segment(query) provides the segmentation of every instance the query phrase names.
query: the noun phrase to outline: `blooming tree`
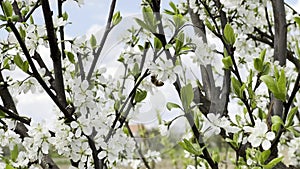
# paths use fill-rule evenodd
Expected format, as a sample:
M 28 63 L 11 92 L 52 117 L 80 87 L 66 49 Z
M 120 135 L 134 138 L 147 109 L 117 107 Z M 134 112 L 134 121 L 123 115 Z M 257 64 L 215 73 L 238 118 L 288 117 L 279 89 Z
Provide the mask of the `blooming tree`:
M 179 118 L 185 118 L 190 128 L 178 144 L 184 150 L 188 168 L 219 168 L 222 162 L 220 149 L 213 148 L 211 139 L 218 136 L 228 145 L 235 156 L 232 164 L 239 168 L 288 168 L 299 167 L 300 155 L 299 150 L 299 122 L 300 116 L 298 108 L 299 101 L 300 61 L 300 48 L 298 42 L 300 35 L 300 18 L 298 13 L 282 0 L 233 0 L 187 0 L 177 4 L 170 2 L 170 7 L 163 10 L 159 0 L 141 0 L 141 16 L 133 19 L 135 23 L 123 39 L 124 48 L 114 60 L 123 67 L 122 76 L 108 76 L 105 68 L 98 61 L 103 52 L 103 48 L 111 31 L 122 22 L 121 12 L 115 10 L 118 1 L 112 0 L 104 32 L 99 39 L 94 33 L 89 37 L 84 36 L 71 39 L 65 38 L 65 26 L 70 23 L 67 12 L 63 10 L 64 0 L 58 0 L 56 12 L 51 7 L 48 0 L 0 0 L 2 12 L 0 16 L 1 32 L 7 36 L 1 40 L 0 71 L 0 164 L 1 168 L 34 168 L 37 164 L 44 168 L 59 168 L 52 158 L 50 151 L 55 152 L 70 161 L 72 168 L 115 168 L 123 164 L 137 168 L 143 165 L 149 169 L 155 167 L 149 163 L 161 161 L 160 153 L 149 149 L 143 150 L 129 127 L 131 112 L 139 112 L 147 96 L 163 85 L 172 84 L 174 89 L 173 96 L 181 99 L 179 103 L 169 102 L 165 105 L 169 111 L 180 110 L 181 114 L 174 119 L 165 123 L 159 122 L 159 129 L 166 138 L 169 127 Z M 46 93 L 56 105 L 52 115 L 56 117 L 53 128 L 49 129 L 45 124 L 34 121 L 22 115 L 22 109 L 16 109 L 16 95 L 30 93 Z M 41 8 L 43 16 L 43 24 L 36 23 L 35 13 Z M 16 72 L 23 74 L 21 79 L 14 76 Z M 78 5 L 84 5 L 84 1 L 77 0 Z M 9 149 L 10 155 L 4 153 L 3 149 Z M 288 152 L 288 156 L 284 160 L 282 154 Z

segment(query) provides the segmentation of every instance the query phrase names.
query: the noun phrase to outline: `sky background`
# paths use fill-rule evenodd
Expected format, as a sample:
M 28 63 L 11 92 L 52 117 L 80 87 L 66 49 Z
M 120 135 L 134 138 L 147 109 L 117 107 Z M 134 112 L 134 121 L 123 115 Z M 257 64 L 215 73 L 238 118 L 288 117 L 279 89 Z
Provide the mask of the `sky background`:
M 87 34 L 95 33 L 103 29 L 106 21 L 111 0 L 85 0 L 85 4 L 79 7 L 74 1 L 68 0 L 64 5 L 64 10 L 69 14 L 69 20 L 73 23 L 66 26 L 65 30 L 67 38 L 72 38 L 76 36 L 80 36 Z M 48 121 L 54 118 L 53 114 L 53 109 L 52 102 L 46 94 L 42 94 L 38 95 L 27 94 L 18 96 L 19 101 L 17 105 L 19 109 L 22 114 L 30 116 L 36 121 L 40 121 L 44 120 Z M 174 91 L 165 89 L 172 88 L 174 87 L 166 85 L 159 90 L 167 91 L 162 94 L 160 92 L 156 93 L 151 100 L 144 109 L 144 114 L 137 119 L 136 122 L 153 123 L 156 118 L 155 114 L 151 114 L 148 112 L 155 112 L 154 107 L 165 107 L 165 101 L 169 101 L 178 102 L 179 98 L 173 96 Z M 116 11 L 120 11 L 123 18 L 125 19 L 136 15 L 140 15 L 141 11 L 140 4 L 141 0 L 117 0 Z M 299 13 L 300 5 L 299 1 L 295 0 L 287 0 L 285 1 L 295 8 Z M 102 58 L 101 62 L 112 70 L 116 71 L 119 70 L 115 65 L 104 62 L 106 60 Z M 122 36 L 122 32 L 126 31 L 125 27 L 116 28 L 115 33 L 119 36 L 113 36 L 116 37 Z M 169 8 L 168 4 L 170 1 L 166 0 L 162 0 L 162 8 Z M 112 52 L 121 52 L 112 48 L 107 48 L 105 52 L 112 54 Z M 176 114 L 171 115 L 163 112 L 162 116 L 170 118 L 174 117 Z M 42 21 L 42 16 L 39 11 L 36 15 L 38 20 Z M 56 9 L 55 1 L 50 1 L 52 2 L 51 6 Z M 114 42 L 115 44 L 108 42 L 107 44 L 114 46 L 118 42 Z M 115 53 L 117 57 L 119 53 Z M 177 0 L 172 2 L 178 2 Z M 144 116 L 145 113 L 148 116 Z

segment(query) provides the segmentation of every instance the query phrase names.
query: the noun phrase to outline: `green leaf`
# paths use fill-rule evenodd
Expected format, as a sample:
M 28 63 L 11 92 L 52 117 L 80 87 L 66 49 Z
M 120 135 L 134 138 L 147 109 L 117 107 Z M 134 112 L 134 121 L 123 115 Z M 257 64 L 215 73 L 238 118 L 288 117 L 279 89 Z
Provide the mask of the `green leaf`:
M 136 102 L 140 102 L 144 100 L 145 99 L 147 95 L 147 91 L 143 90 L 137 90 L 135 96 L 135 98 L 134 98 Z
M 1 110 L 0 111 L 0 119 L 3 118 L 5 118 L 6 117 L 4 112 Z
M 92 49 L 95 49 L 97 45 L 97 41 L 94 35 L 92 33 L 90 40 L 90 42 Z
M 67 56 L 69 61 L 74 64 L 77 63 L 75 61 L 75 57 L 73 53 L 68 51 L 65 51 L 65 53 Z
M 271 150 L 267 150 L 263 151 L 261 154 L 260 152 L 259 160 L 261 164 L 265 164 L 264 163 L 269 157 L 271 153 Z
M 300 58 L 300 50 L 298 40 L 296 40 L 296 53 L 298 57 L 299 60 Z
M 275 94 L 276 93 L 278 93 L 278 91 L 276 83 L 273 77 L 272 77 L 268 75 L 264 75 L 260 77 L 260 81 L 261 79 L 267 86 L 270 91 Z
M 22 70 L 23 68 L 23 61 L 20 56 L 19 54 L 18 54 L 14 56 L 14 60 L 13 58 L 15 64 Z
M 27 60 L 23 62 L 22 69 L 24 72 L 28 72 L 29 68 L 29 62 Z
M 181 88 L 180 96 L 182 103 L 182 105 L 185 111 L 189 110 L 190 104 L 192 103 L 194 96 L 194 94 L 193 89 L 191 84 L 189 84 Z
M 166 106 L 169 111 L 174 108 L 180 108 L 181 110 L 181 108 L 178 104 L 170 102 L 168 102 Z
M 295 134 L 295 137 L 300 137 L 300 132 L 293 127 L 295 126 L 292 126 L 288 127 L 285 129 L 293 133 L 294 136 Z
M 184 24 L 185 23 L 184 18 L 181 14 L 177 14 L 173 16 L 174 24 L 175 22 L 175 30 L 177 30 L 181 28 Z
M 16 169 L 14 167 L 9 164 L 7 164 L 5 168 L 6 169 Z
M 11 58 L 7 57 L 3 60 L 2 68 L 5 69 L 10 69 L 10 64 L 9 63 L 10 59 Z
M 68 20 L 68 16 L 67 12 L 64 12 L 62 15 L 64 21 Z
M 281 118 L 282 117 L 280 117 L 277 115 L 274 116 L 273 115 L 271 119 L 272 123 L 272 128 L 271 126 L 272 130 L 272 131 L 277 132 L 279 131 L 281 124 L 283 127 L 284 124 Z
M 5 0 L 7 1 L 2 1 L 2 3 L 3 11 L 6 17 L 11 17 L 13 13 L 13 9 L 12 5 L 9 0 Z
M 254 67 L 257 71 L 261 72 L 263 69 L 263 60 L 262 62 L 261 58 L 254 58 Z
M 284 70 L 282 68 L 281 73 L 278 80 L 277 79 L 278 93 L 279 91 L 278 96 L 282 101 L 284 101 L 286 100 L 286 78 Z
M 299 16 L 295 16 L 297 17 L 294 17 L 295 22 L 299 25 L 297 26 L 300 27 L 300 17 Z
M 14 147 L 12 151 L 11 152 L 11 157 L 12 161 L 14 161 L 15 162 L 17 158 L 19 153 L 18 146 L 19 145 L 14 145 Z
M 210 31 L 214 32 L 215 31 L 215 27 L 212 25 L 208 19 L 205 19 L 205 24 Z
M 265 49 L 261 51 L 260 56 L 261 61 L 264 62 L 264 60 L 266 53 L 266 49 Z
M 3 15 L 0 15 L 0 20 L 5 21 L 7 21 L 7 17 Z
M 234 92 L 238 97 L 242 99 L 244 97 L 240 94 L 242 93 L 241 90 L 241 85 L 239 81 L 234 77 L 231 77 L 232 85 L 233 90 Z
M 20 25 L 19 29 L 20 35 L 23 41 L 25 39 L 26 35 L 26 30 L 24 30 Z
M 197 155 L 201 155 L 202 153 L 202 149 L 196 149 L 196 147 L 194 147 L 192 143 L 186 139 L 184 139 L 183 142 L 179 142 L 179 145 L 184 149 L 192 154 Z
M 171 8 L 172 8 L 174 12 L 178 10 L 175 4 L 171 1 L 170 0 L 169 4 Z
M 268 75 L 271 69 L 271 66 L 269 62 L 263 65 L 263 69 L 261 73 L 261 75 Z
M 114 110 L 117 111 L 118 111 L 120 107 L 120 103 L 121 104 L 119 100 L 116 100 L 114 104 Z
M 225 26 L 224 31 L 224 37 L 227 43 L 231 45 L 235 45 L 234 44 L 236 40 L 236 39 L 233 28 L 231 26 L 228 22 Z
M 165 47 L 165 49 L 169 49 L 173 47 L 172 44 L 166 44 Z
M 155 50 L 159 50 L 163 47 L 161 41 L 156 37 L 154 37 L 154 46 Z
M 13 15 L 12 17 L 11 15 L 11 20 L 15 22 L 19 21 L 19 16 L 17 15 Z
M 137 78 L 139 76 L 140 72 L 139 66 L 138 63 L 135 63 L 133 68 L 131 72 L 134 77 Z
M 121 14 L 120 16 L 120 11 L 117 12 L 113 15 L 112 22 L 114 26 L 121 22 L 122 18 Z
M 156 32 L 150 28 L 152 27 L 150 27 L 143 21 L 137 18 L 135 18 L 135 20 L 139 26 L 143 27 L 142 28 L 147 30 L 151 32 Z
M 295 108 L 292 108 L 288 114 L 287 118 L 287 122 L 285 126 L 285 128 L 287 128 L 291 126 L 292 125 L 295 114 L 297 113 L 298 107 L 293 107 Z
M 283 157 L 284 156 L 280 157 L 279 157 L 272 160 L 266 165 L 263 165 L 263 168 L 266 169 L 271 169 L 280 162 L 282 161 Z
M 224 64 L 224 68 L 227 69 L 231 68 L 233 64 L 233 63 L 230 56 L 226 56 L 228 57 L 224 57 L 222 60 L 223 64 Z

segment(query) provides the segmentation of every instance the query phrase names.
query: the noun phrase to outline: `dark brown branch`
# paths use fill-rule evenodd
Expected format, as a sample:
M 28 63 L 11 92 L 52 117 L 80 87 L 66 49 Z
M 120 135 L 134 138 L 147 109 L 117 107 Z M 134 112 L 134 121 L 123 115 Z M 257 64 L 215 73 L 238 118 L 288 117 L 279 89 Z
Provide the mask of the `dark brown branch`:
M 19 16 L 19 20 L 21 23 L 24 19 L 22 15 L 19 7 L 18 6 L 17 2 L 14 0 L 13 4 L 12 2 L 13 9 L 15 14 Z
M 66 55 L 65 57 L 65 51 L 64 53 L 65 48 L 64 35 L 64 28 L 65 27 L 61 26 L 59 28 L 60 35 L 61 47 L 62 58 L 65 59 Z M 63 17 L 63 8 L 62 10 L 64 0 L 58 0 L 58 17 L 61 18 Z
M 54 73 L 55 81 L 55 89 L 57 98 L 60 103 L 63 107 L 66 107 L 67 105 L 65 93 L 62 69 L 61 53 L 58 47 L 57 39 L 54 26 L 53 23 L 52 17 L 53 13 L 50 8 L 49 1 L 47 0 L 42 0 L 42 8 L 45 22 L 46 26 L 47 34 L 48 39 L 50 48 L 50 55 L 53 62 Z
M 35 5 L 31 10 L 31 11 L 28 12 L 27 16 L 25 16 L 24 21 L 25 22 L 29 19 L 35 10 L 40 6 L 40 1 L 42 0 L 37 0 L 36 4 Z

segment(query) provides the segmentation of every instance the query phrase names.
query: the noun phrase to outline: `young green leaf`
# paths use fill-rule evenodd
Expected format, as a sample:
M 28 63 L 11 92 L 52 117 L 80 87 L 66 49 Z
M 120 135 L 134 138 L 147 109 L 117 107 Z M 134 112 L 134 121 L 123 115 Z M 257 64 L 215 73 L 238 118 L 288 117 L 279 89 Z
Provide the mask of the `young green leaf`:
M 299 16 L 295 16 L 297 17 L 294 17 L 295 22 L 297 23 L 300 28 L 300 17 Z
M 135 63 L 133 68 L 131 72 L 134 77 L 137 78 L 140 73 L 140 69 L 138 63 Z
M 212 25 L 208 19 L 205 19 L 205 24 L 210 31 L 214 32 L 215 31 L 215 27 Z
M 285 128 L 287 128 L 291 126 L 293 122 L 294 117 L 298 109 L 298 107 L 293 107 L 295 108 L 292 108 L 288 114 L 287 118 L 287 122 L 285 126 Z
M 178 108 L 181 109 L 181 108 L 178 104 L 170 102 L 168 102 L 166 106 L 169 111 L 174 108 Z
M 231 26 L 228 22 L 225 26 L 224 31 L 224 37 L 227 43 L 231 45 L 235 45 L 234 44 L 236 40 L 236 39 L 233 28 Z
M 161 41 L 156 37 L 154 37 L 154 46 L 155 50 L 159 50 L 163 47 Z
M 113 15 L 112 22 L 114 26 L 121 22 L 122 18 L 121 13 L 120 15 L 120 11 L 117 12 Z
M 280 162 L 282 161 L 283 157 L 284 156 L 280 157 L 279 157 L 272 160 L 266 165 L 263 165 L 263 168 L 266 169 L 271 169 Z
M 23 69 L 23 61 L 20 56 L 19 54 L 18 54 L 14 56 L 14 60 L 13 58 L 15 64 L 21 69 Z
M 14 147 L 12 151 L 11 152 L 11 157 L 12 161 L 14 161 L 15 162 L 18 156 L 19 152 L 18 145 L 16 145 L 18 144 L 14 145 Z
M 264 75 L 260 77 L 260 81 L 261 79 L 267 86 L 269 90 L 273 93 L 278 93 L 278 91 L 276 83 L 274 79 L 274 78 L 269 75 Z
M 186 139 L 184 139 L 183 142 L 179 142 L 179 144 L 182 148 L 191 153 L 195 155 L 201 155 L 202 153 L 202 149 L 198 149 L 195 147 L 194 146 L 191 142 Z
M 224 68 L 227 69 L 231 68 L 233 64 L 232 60 L 230 56 L 226 56 L 228 57 L 224 57 L 222 60 L 223 64 L 224 64 Z
M 97 41 L 95 36 L 92 34 L 90 40 L 90 42 L 92 49 L 95 49 L 97 45 Z
M 271 153 L 271 150 L 267 150 L 263 151 L 261 154 L 260 152 L 259 160 L 261 164 L 265 163 L 265 162 L 269 157 Z
M 5 0 L 7 1 L 2 1 L 2 3 L 3 11 L 6 17 L 11 17 L 13 13 L 13 9 L 12 5 L 9 0 Z
M 241 85 L 239 81 L 234 77 L 231 77 L 232 85 L 233 90 L 236 95 L 240 98 L 242 99 L 243 97 L 241 90 Z
M 272 130 L 272 131 L 277 132 L 278 132 L 281 125 L 283 126 L 284 124 L 281 118 L 282 117 L 280 117 L 276 115 L 274 117 L 273 115 L 271 119 L 272 123 L 272 128 L 271 126 Z
M 136 102 L 140 102 L 144 100 L 145 99 L 147 95 L 147 91 L 143 90 L 137 90 L 134 98 Z
M 191 84 L 189 84 L 181 88 L 180 96 L 182 103 L 183 108 L 186 112 L 187 109 L 188 111 L 191 103 L 192 103 L 194 96 L 194 94 L 193 89 Z
M 254 58 L 254 68 L 259 72 L 261 72 L 263 69 L 263 62 L 261 58 Z
M 280 95 L 281 96 L 279 96 L 282 101 L 285 101 L 286 97 L 286 78 L 284 70 L 282 69 L 279 77 L 277 81 L 278 91 Z
M 68 51 L 65 51 L 65 55 L 66 54 L 68 58 L 71 63 L 75 64 L 75 57 L 73 53 Z

